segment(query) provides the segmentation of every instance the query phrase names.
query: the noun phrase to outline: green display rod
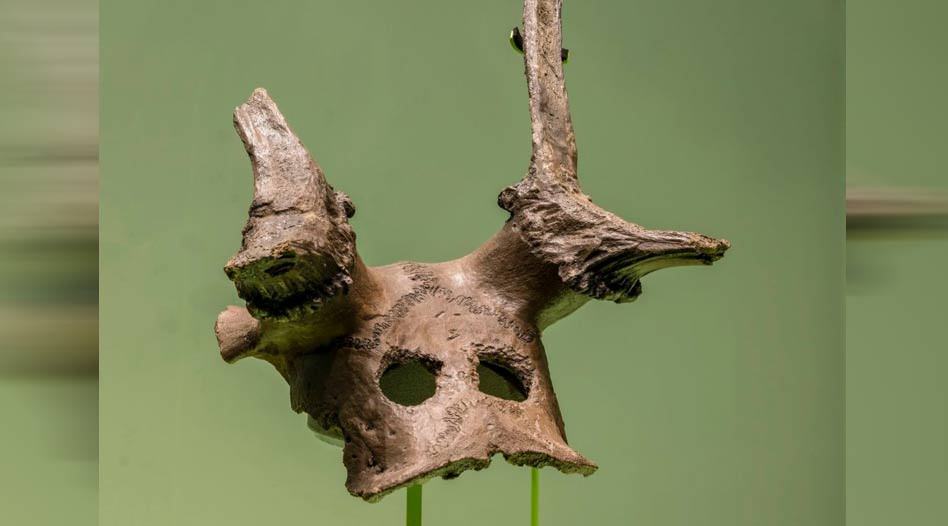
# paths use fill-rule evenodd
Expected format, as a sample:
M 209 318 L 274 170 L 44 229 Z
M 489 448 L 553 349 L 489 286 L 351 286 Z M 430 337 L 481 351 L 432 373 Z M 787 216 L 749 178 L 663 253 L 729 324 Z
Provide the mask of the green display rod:
M 422 522 L 422 485 L 414 485 L 407 488 L 406 519 L 406 526 L 421 526 Z
M 419 485 L 414 485 L 407 488 L 406 513 L 406 526 L 422 526 L 422 487 Z M 539 526 L 539 470 L 536 468 L 531 468 L 530 516 L 530 522 L 531 526 Z
M 531 520 L 531 526 L 539 526 L 539 468 L 531 468 L 531 510 L 530 514 Z

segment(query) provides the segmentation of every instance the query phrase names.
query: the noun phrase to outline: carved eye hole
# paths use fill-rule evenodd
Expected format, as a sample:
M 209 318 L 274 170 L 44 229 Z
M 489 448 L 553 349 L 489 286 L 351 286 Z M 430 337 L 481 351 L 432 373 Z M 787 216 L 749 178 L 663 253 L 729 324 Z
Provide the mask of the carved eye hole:
M 410 406 L 419 405 L 436 393 L 436 376 L 442 365 L 438 362 L 415 357 L 410 357 L 393 363 L 386 367 L 379 380 L 379 385 L 384 395 L 391 401 L 404 406 Z
M 528 396 L 528 390 L 519 376 L 513 369 L 493 359 L 481 359 L 477 365 L 478 383 L 478 388 L 481 392 L 498 398 L 519 402 L 526 400 Z

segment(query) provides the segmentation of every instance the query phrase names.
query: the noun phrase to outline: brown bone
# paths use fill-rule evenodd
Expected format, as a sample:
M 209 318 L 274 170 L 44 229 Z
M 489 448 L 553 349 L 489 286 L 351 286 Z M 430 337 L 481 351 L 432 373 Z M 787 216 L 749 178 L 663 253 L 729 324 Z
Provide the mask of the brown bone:
M 580 190 L 576 168 L 577 154 L 561 63 L 561 0 L 524 0 L 524 49 L 532 128 L 532 156 L 526 177 L 501 193 L 498 202 L 511 216 L 494 237 L 466 257 L 438 264 L 404 263 L 367 268 L 356 253 L 354 233 L 347 221 L 355 212 L 347 196 L 332 189 L 266 92 L 259 88 L 235 113 L 235 125 L 253 163 L 255 193 L 241 248 L 225 268 L 248 308 L 230 307 L 219 316 L 215 327 L 223 358 L 229 362 L 251 355 L 271 362 L 290 384 L 292 409 L 309 414 L 310 427 L 323 437 L 343 444 L 349 492 L 373 501 L 396 489 L 437 476 L 452 478 L 467 469 L 482 469 L 497 452 L 516 465 L 553 466 L 564 472 L 591 474 L 597 466 L 568 446 L 540 337 L 541 331 L 593 298 L 627 303 L 641 294 L 641 278 L 654 270 L 684 264 L 709 264 L 723 256 L 728 242 L 693 233 L 644 229 L 598 207 Z

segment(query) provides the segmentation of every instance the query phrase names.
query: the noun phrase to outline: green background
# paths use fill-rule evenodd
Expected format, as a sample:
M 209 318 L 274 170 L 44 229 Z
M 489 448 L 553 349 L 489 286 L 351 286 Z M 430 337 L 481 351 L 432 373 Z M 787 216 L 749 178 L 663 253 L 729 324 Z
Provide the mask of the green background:
M 266 86 L 335 186 L 354 198 L 360 253 L 370 265 L 405 259 L 436 261 L 461 256 L 489 237 L 506 217 L 494 203 L 499 190 L 520 178 L 529 160 L 529 123 L 522 63 L 506 43 L 507 31 L 520 20 L 520 2 L 103 1 L 101 7 L 101 263 L 100 520 L 106 525 L 400 524 L 405 503 L 399 494 L 372 506 L 346 495 L 341 453 L 314 439 L 289 406 L 287 385 L 263 362 L 227 366 L 219 359 L 212 328 L 218 310 L 239 300 L 220 268 L 238 246 L 252 188 L 249 163 L 230 125 L 230 112 L 258 86 Z M 837 525 L 843 522 L 843 6 L 835 0 L 566 2 L 565 45 L 573 52 L 567 71 L 584 188 L 601 206 L 649 227 L 697 230 L 730 239 L 735 247 L 714 268 L 675 269 L 648 276 L 642 298 L 632 305 L 592 304 L 548 330 L 545 341 L 571 444 L 602 466 L 590 479 L 542 471 L 542 524 L 755 525 Z M 529 473 L 496 460 L 491 469 L 425 485 L 425 524 L 524 524 L 528 519 Z
M 945 270 L 948 259 L 948 230 L 851 237 L 847 247 L 848 282 L 847 313 L 847 519 L 852 526 L 941 526 L 948 523 L 948 347 L 945 334 L 948 288 Z M 948 3 L 938 0 L 861 0 L 847 2 L 847 183 L 853 187 L 893 187 L 938 192 L 948 200 L 948 149 L 945 142 L 948 137 L 948 69 L 946 65 Z

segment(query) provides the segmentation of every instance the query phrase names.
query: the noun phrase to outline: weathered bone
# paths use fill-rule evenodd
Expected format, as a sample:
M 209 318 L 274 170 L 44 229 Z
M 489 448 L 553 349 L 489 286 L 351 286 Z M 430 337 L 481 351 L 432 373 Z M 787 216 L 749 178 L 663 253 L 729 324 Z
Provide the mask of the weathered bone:
M 254 175 L 254 197 L 244 231 L 241 250 L 226 264 L 225 271 L 234 282 L 242 299 L 247 301 L 249 310 L 260 317 L 295 318 L 316 311 L 324 301 L 344 291 L 351 283 L 351 271 L 356 259 L 355 236 L 347 220 L 355 211 L 347 195 L 333 191 L 326 181 L 322 171 L 290 129 L 276 105 L 264 89 L 256 89 L 248 101 L 234 111 L 234 125 L 251 159 Z
M 323 437 L 343 444 L 349 492 L 373 501 L 396 489 L 437 476 L 451 479 L 467 469 L 483 469 L 498 452 L 515 465 L 553 466 L 564 472 L 591 474 L 597 467 L 568 446 L 539 333 L 592 298 L 631 302 L 641 291 L 640 278 L 657 269 L 689 263 L 709 264 L 722 256 L 729 243 L 697 234 L 646 229 L 625 221 L 593 204 L 581 191 L 576 174 L 576 146 L 568 108 L 561 59 L 560 0 L 524 0 L 524 44 L 534 148 L 527 177 L 502 192 L 497 202 L 512 215 L 496 235 L 465 258 L 438 264 L 402 263 L 369 269 L 359 260 L 347 218 L 354 211 L 346 196 L 333 191 L 265 91 L 259 90 L 235 112 L 235 124 L 254 165 L 255 192 L 242 248 L 225 269 L 249 308 L 230 307 L 220 315 L 215 327 L 223 359 L 230 362 L 249 355 L 270 361 L 290 384 L 292 409 L 309 414 L 309 426 Z M 424 379 L 432 378 L 428 393 Z
M 692 233 L 650 230 L 625 221 L 593 204 L 581 191 L 577 176 L 577 148 L 569 110 L 561 57 L 561 0 L 524 0 L 525 59 L 532 128 L 532 156 L 527 175 L 520 183 L 504 190 L 498 200 L 500 206 L 511 213 L 510 222 L 539 259 L 556 265 L 559 275 L 570 289 L 594 298 L 622 302 L 634 300 L 641 292 L 639 278 L 656 269 L 685 264 L 710 263 L 720 258 L 729 246 L 727 242 Z

